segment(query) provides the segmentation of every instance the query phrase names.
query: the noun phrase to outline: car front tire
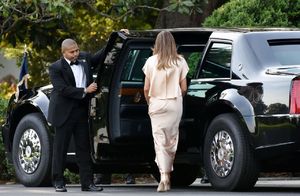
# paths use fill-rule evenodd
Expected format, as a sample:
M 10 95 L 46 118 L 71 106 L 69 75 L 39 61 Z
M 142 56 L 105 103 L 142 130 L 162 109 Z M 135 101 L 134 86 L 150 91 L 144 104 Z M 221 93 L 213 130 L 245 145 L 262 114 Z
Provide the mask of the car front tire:
M 37 113 L 33 113 L 27 115 L 23 117 L 17 126 L 13 141 L 12 153 L 13 163 L 17 179 L 25 186 L 31 187 L 36 186 L 47 186 L 51 185 L 51 171 L 52 149 L 52 145 L 51 138 L 48 131 L 46 127 L 46 122 L 41 114 Z
M 216 117 L 213 120 L 208 128 L 204 144 L 204 164 L 207 175 L 212 186 L 218 190 L 227 191 L 245 191 L 253 188 L 258 178 L 258 168 L 253 154 L 253 150 L 250 145 L 249 138 L 246 131 L 247 131 L 241 123 L 239 118 L 234 114 L 227 113 L 229 114 L 222 114 Z

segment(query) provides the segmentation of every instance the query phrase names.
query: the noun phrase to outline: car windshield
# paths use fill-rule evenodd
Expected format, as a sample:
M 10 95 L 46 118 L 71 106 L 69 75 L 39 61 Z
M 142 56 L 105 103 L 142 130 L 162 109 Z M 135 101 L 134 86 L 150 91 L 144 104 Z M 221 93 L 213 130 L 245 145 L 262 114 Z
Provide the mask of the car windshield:
M 300 40 L 280 40 L 282 41 L 277 41 L 269 42 L 269 44 L 272 50 L 272 52 L 275 57 L 279 62 L 282 65 L 300 65 Z

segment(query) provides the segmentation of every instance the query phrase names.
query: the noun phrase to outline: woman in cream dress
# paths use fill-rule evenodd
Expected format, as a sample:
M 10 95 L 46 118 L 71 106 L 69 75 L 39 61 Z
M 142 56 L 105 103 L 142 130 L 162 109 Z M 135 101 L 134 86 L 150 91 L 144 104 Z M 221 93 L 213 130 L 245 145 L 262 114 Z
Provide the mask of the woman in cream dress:
M 156 155 L 155 159 L 161 175 L 161 180 L 157 189 L 158 192 L 166 191 L 170 190 L 170 173 L 173 169 L 173 163 L 177 148 L 179 132 L 179 125 L 182 114 L 182 97 L 186 92 L 187 88 L 186 77 L 189 68 L 184 58 L 177 53 L 175 40 L 170 32 L 166 31 L 162 31 L 157 35 L 153 51 L 153 56 L 148 58 L 143 68 L 145 74 L 144 95 L 149 106 L 148 113 L 151 119 L 152 133 L 154 140 L 155 151 Z

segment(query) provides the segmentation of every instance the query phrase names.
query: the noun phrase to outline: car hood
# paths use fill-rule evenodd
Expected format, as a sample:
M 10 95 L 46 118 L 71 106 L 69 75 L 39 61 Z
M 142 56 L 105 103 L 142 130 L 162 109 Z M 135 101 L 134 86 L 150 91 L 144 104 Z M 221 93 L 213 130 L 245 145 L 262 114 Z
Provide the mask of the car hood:
M 51 85 L 47 85 L 39 88 L 39 90 L 40 90 L 49 98 L 51 92 L 53 88 L 54 87 L 50 84 Z

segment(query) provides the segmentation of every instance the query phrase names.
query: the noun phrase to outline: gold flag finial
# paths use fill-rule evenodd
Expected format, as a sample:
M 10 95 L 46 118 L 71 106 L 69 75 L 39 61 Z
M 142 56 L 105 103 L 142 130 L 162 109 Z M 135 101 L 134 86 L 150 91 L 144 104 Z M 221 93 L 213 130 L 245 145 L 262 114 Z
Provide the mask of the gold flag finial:
M 24 53 L 27 53 L 27 44 L 25 44 L 24 47 Z

